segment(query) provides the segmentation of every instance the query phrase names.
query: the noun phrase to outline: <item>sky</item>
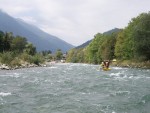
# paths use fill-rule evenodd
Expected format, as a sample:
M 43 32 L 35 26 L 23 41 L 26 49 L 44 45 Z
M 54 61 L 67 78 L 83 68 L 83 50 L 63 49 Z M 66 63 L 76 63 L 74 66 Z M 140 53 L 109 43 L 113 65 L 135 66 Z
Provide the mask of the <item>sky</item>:
M 24 20 L 26 22 L 34 25 L 38 27 L 44 31 L 61 39 L 75 46 L 77 46 L 93 38 L 95 34 L 104 32 L 110 30 L 114 28 L 125 28 L 128 24 L 131 19 L 135 17 L 144 12 L 147 13 L 150 11 L 150 0 L 0 0 L 0 9 L 5 12 L 14 17 L 15 18 L 20 18 Z

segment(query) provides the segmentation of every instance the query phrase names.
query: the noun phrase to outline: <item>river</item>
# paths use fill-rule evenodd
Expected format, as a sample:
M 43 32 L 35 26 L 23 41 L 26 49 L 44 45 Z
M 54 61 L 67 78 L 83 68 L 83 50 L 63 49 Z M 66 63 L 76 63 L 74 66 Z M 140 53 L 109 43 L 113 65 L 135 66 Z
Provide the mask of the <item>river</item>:
M 80 64 L 71 64 L 56 64 L 50 67 L 40 67 L 24 69 L 10 70 L 0 70 L 0 113 L 150 113 L 150 69 L 138 69 L 115 67 L 110 67 L 113 69 L 110 71 L 100 71 L 98 65 Z

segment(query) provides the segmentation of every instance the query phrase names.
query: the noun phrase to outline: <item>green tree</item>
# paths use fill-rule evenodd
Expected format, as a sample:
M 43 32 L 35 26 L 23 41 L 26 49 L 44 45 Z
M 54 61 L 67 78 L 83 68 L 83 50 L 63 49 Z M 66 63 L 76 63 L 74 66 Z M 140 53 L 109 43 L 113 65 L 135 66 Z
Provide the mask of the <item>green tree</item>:
M 27 42 L 26 38 L 23 38 L 19 36 L 18 36 L 14 38 L 13 39 L 11 45 L 11 49 L 14 51 L 16 51 L 20 53 L 23 52 L 24 48 L 25 49 Z
M 10 51 L 11 47 L 11 43 L 13 39 L 14 38 L 12 33 L 7 33 L 7 31 L 4 35 L 3 44 L 3 50 L 6 51 Z
M 45 56 L 52 53 L 51 50 L 46 50 L 41 52 L 43 56 Z
M 4 48 L 4 34 L 1 30 L 0 32 L 0 52 L 3 52 Z
M 115 56 L 120 59 L 122 59 L 124 56 L 124 49 L 122 48 L 124 48 L 123 44 L 125 39 L 123 33 L 123 31 L 121 31 L 118 35 L 116 40 L 115 49 Z
M 84 57 L 85 59 L 84 50 L 83 48 L 75 49 L 76 48 L 72 49 L 68 52 L 67 56 L 67 60 L 66 58 L 67 62 L 79 63 L 81 63 L 85 62 L 85 61 Z
M 135 56 L 136 58 L 142 60 L 150 60 L 150 12 L 148 13 L 143 13 L 138 16 L 133 22 L 136 22 L 136 25 L 133 30 L 133 34 L 132 36 L 135 42 L 135 50 L 134 48 Z
M 86 54 L 85 59 L 88 63 L 92 63 L 96 64 L 99 63 L 99 59 L 102 59 L 98 57 L 99 55 L 98 51 L 99 51 L 100 46 L 103 39 L 103 34 L 97 33 L 94 37 L 93 41 L 86 47 L 85 52 Z
M 73 62 L 72 58 L 73 60 L 74 58 L 73 57 L 75 53 L 75 49 L 72 49 L 68 51 L 66 59 L 67 62 Z
M 127 27 L 118 35 L 116 44 L 115 49 L 115 54 L 118 58 L 123 59 L 131 60 L 131 59 L 148 60 L 150 59 L 150 27 L 150 12 L 148 13 L 143 13 L 138 16 L 137 17 L 132 19 L 129 23 Z
M 61 60 L 63 56 L 63 54 L 61 50 L 62 49 L 58 49 L 55 54 L 56 60 Z
M 114 53 L 116 41 L 116 38 L 118 33 L 113 33 L 115 34 L 107 35 L 103 36 L 105 37 L 102 44 L 101 45 L 101 54 L 100 52 L 102 59 L 110 60 L 114 58 Z
M 24 52 L 30 55 L 32 55 L 32 56 L 36 54 L 36 47 L 32 45 L 34 44 L 31 43 L 27 43 L 25 47 Z
M 118 34 L 115 47 L 115 56 L 120 59 L 127 60 L 133 59 L 134 55 L 134 41 L 132 36 L 134 27 L 135 27 L 135 23 L 134 23 L 131 21 L 127 27 L 122 31 Z

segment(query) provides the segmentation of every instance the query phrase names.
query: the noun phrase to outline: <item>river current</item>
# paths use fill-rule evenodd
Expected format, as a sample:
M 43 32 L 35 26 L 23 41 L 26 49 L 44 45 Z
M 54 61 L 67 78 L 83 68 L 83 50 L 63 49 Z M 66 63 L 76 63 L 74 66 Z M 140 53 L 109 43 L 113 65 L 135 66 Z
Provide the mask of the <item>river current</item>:
M 111 67 L 111 71 L 105 71 L 99 70 L 99 65 L 79 64 L 56 64 L 50 67 L 40 67 L 23 69 L 11 70 L 8 71 L 4 70 L 0 70 L 0 113 L 150 113 L 150 69 L 138 69 L 115 67 Z

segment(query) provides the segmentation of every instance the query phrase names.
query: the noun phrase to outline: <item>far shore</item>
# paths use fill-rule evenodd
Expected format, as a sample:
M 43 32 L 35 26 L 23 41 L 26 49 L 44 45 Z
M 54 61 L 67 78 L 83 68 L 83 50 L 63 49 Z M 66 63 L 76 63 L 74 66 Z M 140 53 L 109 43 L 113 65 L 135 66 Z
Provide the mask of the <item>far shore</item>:
M 18 66 L 11 66 L 4 64 L 0 64 L 0 70 L 12 70 L 24 68 L 38 67 L 48 67 L 52 66 L 57 62 L 51 61 L 53 62 L 46 62 L 42 64 L 38 64 L 37 66 L 37 64 L 33 64 L 27 63 L 27 62 L 22 64 Z
M 144 61 L 146 62 L 142 61 L 143 62 L 137 61 L 123 60 L 119 60 L 121 61 L 112 62 L 111 64 L 112 66 L 123 67 L 133 68 L 137 68 L 150 69 L 150 61 Z
M 124 67 L 131 68 L 139 68 L 146 69 L 150 69 L 150 61 L 142 62 L 138 62 L 127 60 L 119 60 L 121 61 L 117 60 L 119 61 L 111 62 L 110 66 Z M 10 66 L 5 64 L 1 64 L 0 62 L 0 70 L 12 70 L 24 68 L 40 67 L 49 67 L 54 65 L 59 61 L 53 61 L 49 62 L 45 62 L 41 64 L 36 65 L 38 64 L 31 64 L 26 62 L 22 64 L 19 66 Z M 62 63 L 64 63 L 63 61 Z

